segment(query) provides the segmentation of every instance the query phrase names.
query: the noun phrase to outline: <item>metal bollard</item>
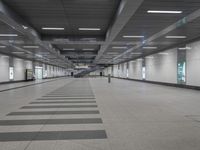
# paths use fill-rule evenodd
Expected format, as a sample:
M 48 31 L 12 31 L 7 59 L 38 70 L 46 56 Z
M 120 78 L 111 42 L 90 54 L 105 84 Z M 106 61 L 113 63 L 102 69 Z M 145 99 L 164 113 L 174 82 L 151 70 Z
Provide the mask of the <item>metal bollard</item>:
M 112 75 L 108 74 L 108 83 L 111 83 L 111 76 Z

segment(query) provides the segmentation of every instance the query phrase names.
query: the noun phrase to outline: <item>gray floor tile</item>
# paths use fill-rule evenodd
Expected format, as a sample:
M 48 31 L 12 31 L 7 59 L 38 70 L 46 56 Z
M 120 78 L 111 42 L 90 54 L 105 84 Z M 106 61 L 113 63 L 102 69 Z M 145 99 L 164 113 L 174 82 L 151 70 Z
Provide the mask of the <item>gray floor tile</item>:
M 92 130 L 94 131 L 87 130 L 89 131 L 83 130 L 85 131 L 58 131 L 40 132 L 14 132 L 0 133 L 0 141 L 2 142 L 13 141 L 33 141 L 50 140 L 68 140 L 85 139 L 103 139 L 107 138 L 106 132 L 103 130 Z
M 65 114 L 63 115 L 67 114 L 71 115 L 69 114 L 99 114 L 99 111 L 37 111 L 33 112 L 29 111 L 31 112 L 12 112 L 6 115 L 9 116 L 17 115 L 15 116 L 20 115 L 60 115 Z
M 98 106 L 96 105 L 46 105 L 40 106 L 42 105 L 38 106 L 24 106 L 20 108 L 23 109 L 38 109 L 43 108 L 41 109 L 55 108 L 95 108 Z
M 99 118 L 78 118 L 76 119 L 40 119 L 24 120 L 0 120 L 0 126 L 8 126 L 25 125 L 30 125 L 47 124 L 95 124 L 102 123 L 102 120 Z

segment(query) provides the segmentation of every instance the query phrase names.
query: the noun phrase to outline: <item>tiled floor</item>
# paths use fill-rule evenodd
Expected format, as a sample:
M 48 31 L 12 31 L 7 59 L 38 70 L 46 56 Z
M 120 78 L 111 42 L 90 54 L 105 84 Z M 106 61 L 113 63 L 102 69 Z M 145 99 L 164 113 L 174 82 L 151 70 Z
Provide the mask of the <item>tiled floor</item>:
M 93 79 L 62 79 L 43 84 L 36 85 L 4 92 L 0 92 L 0 150 L 80 150 L 200 150 L 200 92 L 198 91 L 168 87 L 137 82 L 115 79 L 112 80 L 111 84 L 108 84 L 106 78 L 95 78 Z

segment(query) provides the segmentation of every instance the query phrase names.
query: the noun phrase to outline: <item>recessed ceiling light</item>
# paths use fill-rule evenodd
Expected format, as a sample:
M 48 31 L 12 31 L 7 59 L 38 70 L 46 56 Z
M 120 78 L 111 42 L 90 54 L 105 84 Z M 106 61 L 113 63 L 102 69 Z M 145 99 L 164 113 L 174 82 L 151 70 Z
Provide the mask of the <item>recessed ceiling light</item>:
M 144 36 L 140 36 L 128 35 L 124 35 L 123 38 L 144 38 Z
M 40 47 L 38 46 L 23 46 L 23 48 L 30 49 L 38 49 Z
M 6 46 L 2 46 L 1 44 L 0 48 L 6 48 Z
M 95 49 L 90 48 L 86 48 L 81 50 L 85 50 L 86 52 L 86 50 L 91 51 Z
M 24 54 L 24 52 L 23 52 L 17 51 L 19 52 L 11 52 L 14 54 Z
M 122 47 L 118 46 L 120 47 L 116 46 L 111 48 L 116 49 L 127 49 L 129 47 L 124 47 L 126 46 Z
M 143 47 L 143 49 L 157 49 L 157 47 Z
M 166 38 L 171 39 L 183 39 L 188 37 L 185 36 L 166 36 Z
M 189 47 L 182 47 L 177 49 L 181 50 L 191 50 L 193 48 Z
M 169 11 L 155 10 L 149 10 L 146 12 L 150 13 L 154 13 L 167 14 L 181 14 L 183 12 L 181 11 Z
M 63 48 L 63 50 L 76 50 L 73 48 Z
M 164 55 L 168 55 L 169 53 L 160 52 L 160 53 L 157 54 Z
M 62 28 L 52 27 L 42 27 L 42 30 L 64 30 L 66 28 Z
M 80 31 L 100 31 L 102 29 L 98 28 L 79 28 Z
M 19 35 L 16 34 L 0 34 L 1 37 L 15 37 Z
M 151 56 L 148 56 L 145 58 L 149 59 L 153 59 L 155 57 Z

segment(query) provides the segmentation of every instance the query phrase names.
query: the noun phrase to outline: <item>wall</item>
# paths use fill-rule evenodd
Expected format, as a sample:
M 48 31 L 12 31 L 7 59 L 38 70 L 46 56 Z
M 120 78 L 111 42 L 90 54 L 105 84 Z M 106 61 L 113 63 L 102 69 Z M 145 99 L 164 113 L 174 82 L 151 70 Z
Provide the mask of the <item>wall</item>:
M 147 57 L 145 58 L 146 74 L 146 80 L 153 81 L 162 82 L 173 83 L 177 83 L 177 49 L 171 49 L 169 50 L 159 54 L 155 54 Z M 128 78 L 133 79 L 142 80 L 142 59 L 136 59 L 138 60 L 128 62 L 129 64 Z M 127 68 L 127 63 L 123 63 L 118 66 L 120 66 L 119 71 L 119 75 L 117 75 L 117 67 L 113 67 L 115 68 L 114 75 L 116 77 L 127 78 L 127 71 L 126 66 Z
M 1 69 L 0 78 L 0 83 L 3 82 L 9 82 L 9 67 L 12 66 L 14 67 L 14 81 L 18 81 L 25 80 L 25 73 L 26 69 L 33 69 L 34 71 L 34 66 L 39 66 L 43 67 L 44 70 L 45 66 L 46 65 L 39 63 L 30 61 L 17 58 L 13 58 L 8 56 L 2 55 L 0 53 L 0 71 Z M 64 76 L 66 74 L 66 70 L 55 66 L 53 70 L 53 66 L 47 65 L 47 77 L 55 77 Z
M 137 59 L 139 60 L 129 62 L 129 78 L 132 79 L 136 79 L 141 80 L 142 78 L 142 59 Z
M 169 83 L 173 83 L 177 84 L 177 49 L 179 48 L 173 48 L 175 49 L 170 49 L 163 52 L 162 53 L 154 54 L 145 58 L 146 74 L 146 80 L 150 81 L 161 82 Z M 196 86 L 200 86 L 200 41 L 197 41 L 186 45 L 188 48 L 186 52 L 186 85 Z M 128 62 L 129 64 L 129 74 L 128 78 L 142 80 L 142 59 L 138 59 L 133 61 Z M 126 63 L 121 63 L 123 64 L 114 65 L 113 68 L 113 76 L 116 77 L 127 78 L 126 73 Z M 119 70 L 118 68 L 119 65 Z
M 16 58 L 14 58 L 13 61 L 14 67 L 13 65 L 14 69 L 14 80 L 16 81 L 21 80 L 25 80 L 25 64 L 24 60 Z
M 146 72 L 146 80 L 162 82 L 173 83 L 177 83 L 177 49 L 172 49 L 167 51 L 166 51 L 162 53 L 153 55 L 145 58 Z
M 115 77 L 119 77 L 118 65 L 114 65 L 113 68 L 113 76 Z
M 186 81 L 188 85 L 191 85 L 200 86 L 200 41 L 196 42 L 186 45 L 188 46 L 186 47 L 191 47 L 191 49 L 189 50 L 187 50 L 186 56 L 187 60 L 186 73 L 187 71 L 186 77 L 187 75 Z
M 0 55 L 0 72 L 1 70 L 0 77 L 0 82 L 4 82 L 9 81 L 9 57 L 4 55 Z
M 179 48 L 173 48 L 157 54 L 154 54 L 145 58 L 146 74 L 146 80 L 150 81 L 161 82 L 169 83 L 173 83 L 177 84 L 177 49 Z M 197 41 L 186 45 L 188 48 L 186 52 L 186 85 L 196 86 L 200 86 L 200 41 Z M 129 64 L 129 74 L 128 78 L 142 80 L 142 59 L 138 59 L 133 61 L 128 62 Z M 113 76 L 116 77 L 126 78 L 126 63 L 121 63 L 123 64 L 118 64 L 113 66 Z M 106 68 L 106 74 L 108 74 L 110 68 Z
M 28 69 L 33 69 L 33 62 L 31 61 L 27 61 L 29 60 L 23 62 L 25 62 L 25 68 Z

